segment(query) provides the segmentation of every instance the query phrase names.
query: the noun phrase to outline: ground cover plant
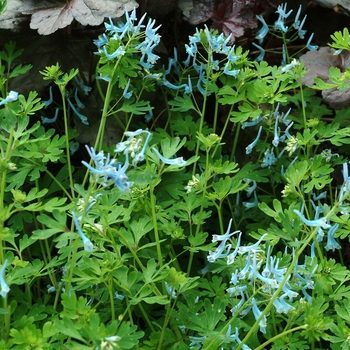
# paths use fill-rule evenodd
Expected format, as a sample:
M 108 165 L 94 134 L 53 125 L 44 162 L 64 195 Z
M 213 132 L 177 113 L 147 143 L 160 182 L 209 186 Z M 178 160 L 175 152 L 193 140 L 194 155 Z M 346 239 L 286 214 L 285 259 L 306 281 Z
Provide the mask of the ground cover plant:
M 350 329 L 349 273 L 346 249 L 348 240 L 350 179 L 348 172 L 349 127 L 347 123 L 348 109 L 333 112 L 323 104 L 318 90 L 348 88 L 349 72 L 332 66 L 329 83 L 317 78 L 313 86 L 305 88 L 301 82 L 306 71 L 296 52 L 288 51 L 290 43 L 304 38 L 307 51 L 317 49 L 304 29 L 301 8 L 295 14 L 284 4 L 278 7 L 274 24 L 269 26 L 262 17 L 258 17 L 261 27 L 256 34 L 257 57 L 230 42 L 231 38 L 205 27 L 195 31 L 183 49 L 174 49 L 173 56 L 163 65 L 155 49 L 161 40 L 155 20 L 145 17 L 137 18 L 136 10 L 126 13 L 123 19 L 105 22 L 106 31 L 95 40 L 98 62 L 96 68 L 96 87 L 104 104 L 93 143 L 79 146 L 76 123 L 89 124 L 82 97 L 90 95 L 91 89 L 76 68 L 64 73 L 58 64 L 46 67 L 40 74 L 50 85 L 50 99 L 42 100 L 34 90 L 26 96 L 11 90 L 11 79 L 30 70 L 30 65 L 17 63 L 22 51 L 11 41 L 0 54 L 0 152 L 0 340 L 0 349 L 348 349 Z M 270 65 L 264 59 L 263 41 L 270 35 L 281 40 L 280 65 Z M 345 30 L 334 34 L 330 45 L 336 54 L 350 50 L 349 32 Z M 106 144 L 105 133 L 111 118 L 120 126 L 121 134 L 118 144 Z

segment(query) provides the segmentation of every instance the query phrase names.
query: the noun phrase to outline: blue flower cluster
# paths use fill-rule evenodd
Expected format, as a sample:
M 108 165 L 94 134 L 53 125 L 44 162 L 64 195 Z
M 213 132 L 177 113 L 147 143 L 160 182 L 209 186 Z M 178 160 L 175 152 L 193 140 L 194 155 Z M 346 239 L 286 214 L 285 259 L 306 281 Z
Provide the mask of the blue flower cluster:
M 135 50 L 141 53 L 140 64 L 147 70 L 152 69 L 159 58 L 159 56 L 153 53 L 154 48 L 160 43 L 160 36 L 157 32 L 160 27 L 161 26 L 155 27 L 155 20 L 149 19 L 147 25 L 143 25 L 146 15 L 146 13 L 137 23 L 136 8 L 129 14 L 126 10 L 125 15 L 125 23 L 120 21 L 115 25 L 111 19 L 109 19 L 109 23 L 105 23 L 107 34 L 100 35 L 98 39 L 93 42 L 97 46 L 98 50 L 97 54 L 107 59 L 107 61 L 118 59 L 126 54 L 127 50 L 129 49 L 128 44 L 131 39 L 141 39 L 140 43 L 135 47 L 130 47 L 135 54 Z M 110 80 L 110 76 L 105 75 L 100 77 L 102 79 L 108 81 Z
M 273 29 L 278 32 L 287 33 L 289 28 L 285 23 L 289 16 L 292 14 L 293 10 L 287 11 L 287 3 L 278 5 L 276 12 L 278 14 L 278 18 L 273 25 Z M 299 7 L 292 26 L 297 32 L 297 34 L 300 39 L 304 39 L 306 32 L 303 28 L 306 20 L 307 15 L 300 21 L 300 17 L 302 10 L 301 4 Z M 257 18 L 262 24 L 262 28 L 257 32 L 255 37 L 259 42 L 261 44 L 268 33 L 270 28 L 269 27 L 262 16 L 257 16 Z M 308 40 L 306 45 L 307 49 L 311 50 L 315 50 L 319 47 L 311 44 L 314 34 L 312 33 Z M 263 48 L 257 44 L 253 43 L 253 45 L 259 49 L 260 54 L 256 60 L 259 61 L 263 59 L 265 52 Z M 293 66 L 286 67 L 285 66 L 285 71 L 293 67 Z M 284 59 L 284 65 L 286 62 Z
M 212 242 L 221 242 L 215 251 L 210 251 L 207 258 L 210 264 L 219 259 L 225 259 L 228 265 L 233 267 L 234 271 L 231 275 L 230 284 L 232 285 L 226 290 L 230 297 L 233 296 L 240 301 L 230 310 L 234 316 L 238 314 L 243 317 L 252 311 L 256 320 L 259 320 L 259 326 L 262 333 L 266 333 L 267 321 L 267 315 L 262 313 L 261 305 L 267 302 L 269 298 L 274 298 L 273 304 L 277 313 L 282 313 L 286 314 L 295 308 L 290 303 L 299 296 L 299 292 L 292 290 L 296 288 L 302 291 L 305 300 L 311 303 L 311 296 L 307 293 L 307 289 L 314 289 L 314 283 L 312 279 L 317 269 L 317 264 L 310 265 L 309 258 L 305 257 L 305 263 L 301 265 L 295 264 L 294 271 L 291 275 L 286 276 L 287 268 L 281 265 L 281 259 L 271 255 L 271 245 L 268 246 L 266 255 L 260 245 L 267 235 L 265 234 L 254 244 L 247 246 L 241 246 L 241 240 L 242 232 L 238 231 L 230 232 L 231 229 L 232 219 L 225 234 L 212 236 Z M 259 289 L 262 295 L 267 295 L 263 300 L 259 301 L 256 294 L 252 295 L 253 291 Z M 238 235 L 234 249 L 232 249 L 232 236 Z M 276 295 L 277 290 L 283 290 L 280 296 Z M 312 267 L 312 272 L 306 272 Z M 245 265 L 242 267 L 242 261 Z M 235 266 L 241 266 L 239 269 Z M 294 258 L 294 251 L 292 255 Z
M 0 270 L 0 287 L 1 287 L 0 291 L 0 295 L 4 298 L 6 298 L 8 293 L 10 290 L 10 289 L 5 280 L 5 272 L 8 262 L 7 258 L 4 262 L 4 263 Z
M 225 38 L 223 34 L 216 35 L 205 26 L 203 33 L 196 28 L 196 32 L 193 36 L 189 36 L 189 44 L 185 44 L 187 55 L 187 59 L 183 63 L 186 69 L 192 66 L 197 74 L 198 78 L 196 86 L 199 92 L 203 95 L 211 95 L 207 88 L 208 86 L 208 71 L 212 71 L 216 72 L 220 70 L 219 61 L 215 59 L 214 55 L 217 54 L 225 55 L 227 60 L 223 68 L 221 68 L 222 72 L 228 76 L 237 77 L 240 71 L 237 65 L 240 58 L 236 53 L 235 47 L 230 45 L 231 35 Z M 179 75 L 181 71 L 178 61 L 176 48 L 174 51 L 174 57 L 169 59 L 168 66 L 164 74 L 160 84 L 172 89 L 177 90 L 184 89 L 185 93 L 189 94 L 193 92 L 192 81 L 191 75 L 188 75 L 187 79 L 187 83 L 176 85 L 170 82 L 167 78 L 173 69 L 174 72 Z M 198 46 L 199 44 L 203 45 L 208 53 L 208 57 L 204 59 L 203 55 L 199 53 Z
M 286 142 L 287 146 L 280 152 L 279 156 L 280 158 L 285 150 L 289 150 L 290 154 L 294 152 L 297 148 L 297 142 L 293 142 L 293 150 L 288 145 L 288 141 L 294 137 L 289 132 L 294 123 L 288 118 L 291 108 L 285 113 L 279 111 L 280 106 L 278 103 L 275 111 L 269 113 L 274 120 L 274 136 L 272 141 L 272 145 L 275 149 L 282 142 Z M 270 167 L 276 163 L 277 159 L 274 153 L 274 148 L 270 148 L 265 151 L 263 161 L 262 159 L 261 167 Z M 268 118 L 269 114 L 264 114 L 266 115 L 261 115 L 253 120 L 244 122 L 241 124 L 241 128 L 243 129 L 257 125 L 264 120 Z M 260 125 L 257 135 L 253 141 L 246 148 L 246 154 L 250 154 L 258 142 L 260 138 L 263 127 Z M 284 131 L 282 136 L 281 134 L 281 129 L 280 125 L 284 124 Z
M 14 91 L 11 91 L 9 92 L 7 97 L 1 101 L 0 102 L 0 106 L 4 105 L 11 102 L 17 101 L 18 97 L 18 92 Z
M 66 98 L 73 112 L 81 121 L 84 125 L 90 125 L 85 115 L 81 114 L 80 110 L 86 107 L 85 106 L 78 97 L 79 91 L 80 88 L 86 96 L 91 91 L 91 87 L 85 85 L 75 76 L 74 78 L 77 85 L 74 91 L 74 96 L 75 104 L 71 101 L 68 93 L 66 94 Z M 55 113 L 54 117 L 50 118 L 41 115 L 42 123 L 45 124 L 50 123 L 54 123 L 57 121 L 58 115 L 60 109 L 56 107 L 55 109 Z M 45 103 L 44 104 L 44 110 L 53 103 L 53 98 L 52 85 L 49 88 L 49 99 L 41 102 Z

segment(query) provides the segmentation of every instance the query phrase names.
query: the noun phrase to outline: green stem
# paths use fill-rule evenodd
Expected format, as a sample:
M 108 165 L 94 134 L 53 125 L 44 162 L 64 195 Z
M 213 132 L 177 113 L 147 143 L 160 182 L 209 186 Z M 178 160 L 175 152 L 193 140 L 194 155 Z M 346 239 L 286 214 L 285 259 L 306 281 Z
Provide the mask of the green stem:
M 307 325 L 303 325 L 291 329 L 287 331 L 281 333 L 268 340 L 256 348 L 254 349 L 257 350 L 261 350 L 265 348 L 268 344 L 272 343 L 280 338 L 285 336 L 290 333 L 300 330 L 308 328 L 307 327 Z
M 67 163 L 69 180 L 71 193 L 71 198 L 75 198 L 74 184 L 72 171 L 70 155 L 69 140 L 69 134 L 68 119 L 66 102 L 65 95 L 65 86 L 59 84 L 59 88 L 61 93 L 62 102 L 64 117 L 65 138 L 66 147 L 66 151 Z
M 154 229 L 157 253 L 159 266 L 162 267 L 163 265 L 163 260 L 160 242 L 160 240 L 158 228 L 156 213 L 156 201 L 154 193 L 154 187 L 151 183 L 150 188 L 150 198 L 151 204 L 152 218 Z

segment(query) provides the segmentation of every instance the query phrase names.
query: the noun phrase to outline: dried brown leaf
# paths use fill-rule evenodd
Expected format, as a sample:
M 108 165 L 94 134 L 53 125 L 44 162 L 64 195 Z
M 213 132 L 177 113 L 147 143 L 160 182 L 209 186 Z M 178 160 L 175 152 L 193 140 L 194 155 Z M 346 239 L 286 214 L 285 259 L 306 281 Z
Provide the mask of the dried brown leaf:
M 304 65 L 307 71 L 303 78 L 303 85 L 309 86 L 313 84 L 316 77 L 321 79 L 326 82 L 331 83 L 329 79 L 329 69 L 332 67 L 337 67 L 343 72 L 349 65 L 349 54 L 344 52 L 338 55 L 334 55 L 335 50 L 328 47 L 322 47 L 316 51 L 310 51 L 300 57 L 300 60 L 304 62 Z M 350 106 L 350 89 L 339 90 L 335 87 L 334 89 L 322 90 L 322 97 L 324 102 L 325 102 L 334 109 L 342 109 Z
M 74 19 L 83 25 L 98 25 L 102 23 L 105 17 L 119 17 L 123 15 L 126 9 L 129 11 L 138 6 L 137 2 L 133 0 L 105 0 L 101 1 L 91 0 L 71 0 L 68 2 L 58 2 L 53 6 L 48 8 L 44 8 L 32 11 L 28 11 L 25 13 L 32 13 L 32 16 L 30 26 L 33 29 L 37 29 L 39 34 L 47 35 L 52 33 L 71 24 Z

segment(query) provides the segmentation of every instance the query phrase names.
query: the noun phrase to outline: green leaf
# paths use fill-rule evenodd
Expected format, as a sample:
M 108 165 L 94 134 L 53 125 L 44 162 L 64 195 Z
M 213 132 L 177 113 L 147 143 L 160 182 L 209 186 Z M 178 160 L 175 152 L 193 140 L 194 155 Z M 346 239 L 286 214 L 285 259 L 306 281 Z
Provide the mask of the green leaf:
M 174 99 L 174 100 L 168 102 L 169 105 L 172 106 L 171 110 L 173 111 L 186 112 L 190 110 L 196 110 L 196 109 L 190 97 L 191 96 L 185 95 L 182 96 L 184 97 L 179 96 L 175 96 Z
M 118 110 L 117 112 L 122 111 L 127 113 L 131 113 L 137 115 L 143 115 L 152 110 L 148 101 L 136 101 L 132 98 L 128 99 L 124 99 L 123 104 Z
M 81 334 L 79 333 L 71 319 L 66 316 L 62 316 L 62 320 L 55 319 L 54 325 L 58 332 L 66 335 L 75 339 L 85 342 L 85 341 Z
M 18 64 L 18 65 L 14 67 L 12 71 L 10 73 L 9 78 L 14 78 L 20 75 L 24 74 L 28 71 L 33 67 L 30 63 L 30 65 L 26 65 Z
M 37 216 L 38 221 L 48 228 L 35 230 L 34 229 L 32 237 L 34 239 L 47 239 L 56 234 L 59 233 L 70 232 L 66 224 L 67 216 L 65 212 L 61 212 L 57 210 L 53 210 L 53 218 L 45 214 L 41 214 Z

